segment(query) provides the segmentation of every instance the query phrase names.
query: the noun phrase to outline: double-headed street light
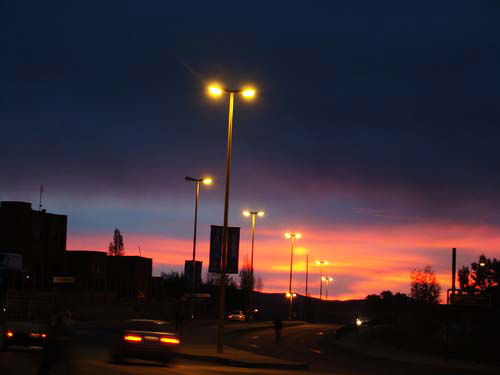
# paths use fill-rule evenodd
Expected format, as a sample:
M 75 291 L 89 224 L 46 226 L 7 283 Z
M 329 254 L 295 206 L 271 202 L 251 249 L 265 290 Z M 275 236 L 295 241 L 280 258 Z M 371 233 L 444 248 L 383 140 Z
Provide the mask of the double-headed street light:
M 285 238 L 290 239 L 291 241 L 291 254 L 290 265 L 289 286 L 288 292 L 292 297 L 290 298 L 289 311 L 289 320 L 293 319 L 292 318 L 293 295 L 292 290 L 292 281 L 293 263 L 293 259 L 294 247 L 295 239 L 300 239 L 302 234 L 298 233 L 288 233 L 288 232 L 284 234 Z
M 323 266 L 328 265 L 329 262 L 325 260 L 318 260 L 317 259 L 316 264 L 320 266 L 320 301 L 322 298 L 322 290 L 323 272 Z
M 226 171 L 224 206 L 224 216 L 221 261 L 220 268 L 219 314 L 217 336 L 217 353 L 223 353 L 223 347 L 225 298 L 225 284 L 228 241 L 228 212 L 229 200 L 230 180 L 232 141 L 233 124 L 234 102 L 235 95 L 239 94 L 245 99 L 253 99 L 256 94 L 256 90 L 250 87 L 239 89 L 228 89 L 216 84 L 212 84 L 207 89 L 210 96 L 215 97 L 219 97 L 226 93 L 229 94 L 228 127 L 227 136 Z
M 326 282 L 326 288 L 325 299 L 328 300 L 328 290 L 329 284 L 332 280 L 333 282 L 333 277 L 329 276 L 322 276 L 321 279 Z
M 255 232 L 256 218 L 257 216 L 262 217 L 265 215 L 264 211 L 251 211 L 245 210 L 242 214 L 246 217 L 251 217 L 252 222 L 251 237 L 251 257 L 250 272 L 250 276 L 251 288 L 249 298 L 249 306 L 251 312 L 252 310 L 252 298 L 254 286 L 254 244 Z
M 306 272 L 305 289 L 305 296 L 307 301 L 308 293 L 308 276 L 309 270 L 308 272 L 309 266 L 309 252 L 306 248 Z
M 184 178 L 189 181 L 195 182 L 195 203 L 194 222 L 193 245 L 192 265 L 191 286 L 191 292 L 194 293 L 195 289 L 196 264 L 196 252 L 197 230 L 198 205 L 199 198 L 200 186 L 201 182 L 202 183 L 207 186 L 211 185 L 213 181 L 210 177 L 202 178 L 195 178 L 187 176 Z M 191 299 L 193 299 L 193 295 Z

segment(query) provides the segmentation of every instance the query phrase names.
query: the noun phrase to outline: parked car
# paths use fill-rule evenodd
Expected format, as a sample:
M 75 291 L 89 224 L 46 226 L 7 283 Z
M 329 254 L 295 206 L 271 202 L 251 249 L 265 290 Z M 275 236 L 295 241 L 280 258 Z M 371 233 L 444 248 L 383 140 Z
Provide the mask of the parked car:
M 114 331 L 114 335 L 110 349 L 110 355 L 113 361 L 120 362 L 127 358 L 133 358 L 158 361 L 164 364 L 168 364 L 175 355 L 176 350 L 181 342 L 172 324 L 164 321 L 140 319 L 135 319 L 124 322 L 124 324 Z
M 46 325 L 34 322 L 20 321 L 19 322 L 11 321 L 5 325 L 1 331 L 3 337 L 1 341 L 3 350 L 7 350 L 11 346 L 43 346 L 47 341 L 47 329 Z
M 227 316 L 228 321 L 229 320 L 236 321 L 246 321 L 246 317 L 242 310 L 232 310 Z

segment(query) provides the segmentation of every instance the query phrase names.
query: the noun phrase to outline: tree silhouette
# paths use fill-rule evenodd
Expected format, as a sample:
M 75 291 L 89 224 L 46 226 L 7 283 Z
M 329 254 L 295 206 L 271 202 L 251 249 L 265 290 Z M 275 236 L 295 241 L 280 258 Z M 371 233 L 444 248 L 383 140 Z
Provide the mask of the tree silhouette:
M 241 290 L 249 291 L 253 289 L 255 279 L 252 277 L 251 266 L 250 264 L 247 256 L 245 256 L 242 268 L 241 269 L 239 275 L 239 286 Z
M 460 289 L 464 290 L 468 290 L 470 287 L 469 285 L 470 271 L 469 267 L 465 266 L 462 266 L 458 271 L 458 280 Z
M 418 303 L 435 304 L 439 303 L 440 299 L 441 288 L 437 280 L 434 272 L 430 266 L 426 266 L 423 270 L 413 270 L 410 275 L 411 283 L 411 297 Z
M 120 230 L 116 228 L 114 231 L 113 237 L 113 241 L 109 243 L 108 251 L 108 255 L 113 256 L 122 256 L 125 254 L 124 249 L 124 244 L 123 237 L 121 234 Z

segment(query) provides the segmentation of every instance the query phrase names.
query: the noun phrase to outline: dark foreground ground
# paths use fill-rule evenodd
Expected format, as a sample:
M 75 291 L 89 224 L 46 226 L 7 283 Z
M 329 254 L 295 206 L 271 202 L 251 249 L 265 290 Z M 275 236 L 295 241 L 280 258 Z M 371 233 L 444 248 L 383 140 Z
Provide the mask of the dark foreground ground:
M 248 330 L 239 330 L 228 335 L 226 340 L 230 345 L 239 349 L 231 352 L 234 360 L 254 361 L 265 357 L 252 356 L 252 352 L 276 358 L 275 363 L 290 361 L 309 364 L 309 369 L 303 370 L 248 368 L 227 366 L 215 363 L 190 360 L 179 358 L 168 368 L 152 362 L 133 361 L 123 364 L 114 364 L 109 361 L 107 351 L 109 336 L 107 329 L 80 331 L 73 341 L 73 366 L 70 374 L 107 374 L 111 375 L 126 374 L 142 375 L 167 374 L 320 374 L 366 375 L 378 374 L 397 375 L 435 374 L 440 375 L 475 374 L 479 372 L 463 371 L 437 366 L 427 366 L 411 364 L 390 360 L 376 359 L 331 345 L 337 325 L 305 324 L 284 329 L 282 341 L 276 343 L 273 328 L 255 328 Z M 40 350 L 33 349 L 14 349 L 0 354 L 0 375 L 21 375 L 36 374 L 41 356 Z M 186 327 L 184 334 L 187 352 L 201 348 L 211 355 L 215 355 L 212 344 L 215 330 L 212 325 Z M 65 374 L 65 369 L 61 367 L 55 369 L 52 374 Z M 246 329 L 248 324 L 240 327 Z

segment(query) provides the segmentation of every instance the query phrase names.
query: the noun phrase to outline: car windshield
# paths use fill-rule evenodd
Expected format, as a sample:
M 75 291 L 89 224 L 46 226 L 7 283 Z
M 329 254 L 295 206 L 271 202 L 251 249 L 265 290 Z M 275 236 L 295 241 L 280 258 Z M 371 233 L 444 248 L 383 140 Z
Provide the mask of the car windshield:
M 125 328 L 129 330 L 143 331 L 156 332 L 171 332 L 175 331 L 172 325 L 166 322 L 144 321 L 133 321 L 125 323 Z

